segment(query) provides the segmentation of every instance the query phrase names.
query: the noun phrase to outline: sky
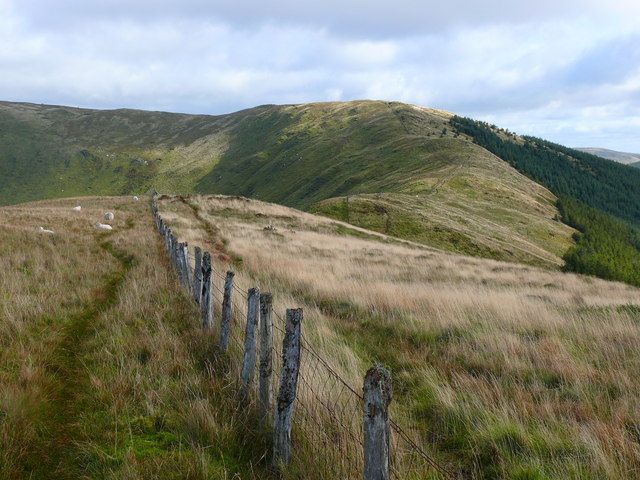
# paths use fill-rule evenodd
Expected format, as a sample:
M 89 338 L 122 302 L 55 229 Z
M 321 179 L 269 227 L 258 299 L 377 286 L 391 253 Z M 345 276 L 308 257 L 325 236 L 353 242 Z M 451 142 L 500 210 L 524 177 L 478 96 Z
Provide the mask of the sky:
M 179 0 L 0 0 L 0 99 L 97 108 L 135 108 L 194 113 L 221 114 L 258 105 L 363 99 L 394 100 L 443 109 L 493 123 L 519 133 L 535 135 L 573 147 L 598 147 L 640 153 L 640 0 L 483 0 L 398 0 L 390 1 L 362 0 Z

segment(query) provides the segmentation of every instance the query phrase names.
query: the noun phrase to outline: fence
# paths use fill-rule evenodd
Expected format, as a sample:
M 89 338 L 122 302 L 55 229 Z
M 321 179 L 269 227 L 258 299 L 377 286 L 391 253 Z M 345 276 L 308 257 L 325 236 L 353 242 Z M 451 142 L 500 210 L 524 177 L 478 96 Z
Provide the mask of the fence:
M 229 357 L 232 373 L 237 379 L 237 398 L 243 404 L 257 409 L 260 428 L 272 431 L 269 456 L 275 466 L 299 472 L 304 478 L 381 480 L 385 479 L 454 478 L 449 472 L 430 457 L 420 446 L 414 435 L 403 429 L 389 417 L 389 407 L 392 397 L 391 377 L 383 367 L 374 365 L 365 375 L 361 393 L 341 377 L 326 359 L 319 355 L 303 334 L 303 309 L 287 309 L 284 317 L 279 314 L 271 294 L 252 288 L 245 293 L 236 285 L 234 272 L 229 271 L 224 275 L 212 269 L 211 255 L 197 247 L 190 253 L 187 243 L 179 242 L 159 213 L 155 194 L 150 203 L 155 222 L 180 283 L 191 295 L 200 308 L 202 326 L 206 329 L 216 328 L 218 349 Z

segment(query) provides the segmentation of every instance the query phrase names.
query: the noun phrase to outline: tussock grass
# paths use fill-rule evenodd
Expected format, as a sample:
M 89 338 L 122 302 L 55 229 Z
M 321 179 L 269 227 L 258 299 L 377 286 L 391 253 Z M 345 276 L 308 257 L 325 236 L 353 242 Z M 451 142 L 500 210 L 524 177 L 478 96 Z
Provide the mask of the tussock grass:
M 130 198 L 72 199 L 8 207 L 0 209 L 0 267 L 3 272 L 0 282 L 0 478 L 213 479 L 236 479 L 271 478 L 271 474 L 265 469 L 261 433 L 247 426 L 247 411 L 239 408 L 230 392 L 234 378 L 223 370 L 213 368 L 212 340 L 200 330 L 197 311 L 168 268 L 145 201 L 134 203 Z M 107 209 L 116 213 L 113 233 L 101 233 L 90 226 Z M 56 235 L 48 236 L 34 232 L 38 225 L 54 228 Z M 77 201 L 83 205 L 82 213 L 70 211 Z
M 278 309 L 299 305 L 305 307 L 305 335 L 340 374 L 358 388 L 367 365 L 378 360 L 392 369 L 395 386 L 394 419 L 414 432 L 424 447 L 439 461 L 466 478 L 635 478 L 640 466 L 638 423 L 640 385 L 636 373 L 640 365 L 640 291 L 627 285 L 515 264 L 457 256 L 355 229 L 347 230 L 344 224 L 283 207 L 239 198 L 195 197 L 186 199 L 164 198 L 160 210 L 180 238 L 218 252 L 215 268 L 223 272 L 233 260 L 242 289 L 258 284 L 262 291 L 273 291 Z M 268 224 L 277 230 L 263 230 Z

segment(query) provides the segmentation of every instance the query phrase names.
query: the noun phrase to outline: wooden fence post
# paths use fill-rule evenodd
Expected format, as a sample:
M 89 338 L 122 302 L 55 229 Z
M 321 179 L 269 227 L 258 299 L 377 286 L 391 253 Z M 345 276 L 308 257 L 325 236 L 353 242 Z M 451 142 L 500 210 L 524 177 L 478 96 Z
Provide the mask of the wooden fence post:
M 176 267 L 178 274 L 179 281 L 180 285 L 184 288 L 185 284 L 184 273 L 184 243 L 180 242 L 176 242 Z
M 282 359 L 282 367 L 274 423 L 274 445 L 273 460 L 276 465 L 281 463 L 288 464 L 291 459 L 292 450 L 291 441 L 291 432 L 298 377 L 300 365 L 301 327 L 303 316 L 303 309 L 288 309 L 286 315 L 286 329 L 283 342 Z
M 258 323 L 259 303 L 260 294 L 258 288 L 252 288 L 248 291 L 247 304 L 247 320 L 246 324 L 243 361 L 241 375 L 240 398 L 244 401 L 248 396 L 249 392 L 254 376 L 256 360 L 256 331 Z
M 190 293 L 192 293 L 193 284 L 192 282 L 193 280 L 189 264 L 188 242 L 182 243 L 181 257 L 183 269 L 184 284 L 184 288 Z
M 200 294 L 201 302 L 200 304 L 202 320 L 202 326 L 206 329 L 210 328 L 211 324 L 211 274 L 212 270 L 211 265 L 211 257 L 209 252 L 205 252 L 203 256 L 202 266 L 201 270 L 202 274 L 201 295 Z
M 172 264 L 174 268 L 175 271 L 178 272 L 178 265 L 177 258 L 178 245 L 177 238 L 172 233 L 171 238 L 171 247 L 172 245 L 171 254 Z
M 175 266 L 174 260 L 175 254 L 175 250 L 174 237 L 173 233 L 170 233 L 169 240 L 169 250 L 170 262 L 173 269 Z
M 232 296 L 234 276 L 235 275 L 233 271 L 227 271 L 225 280 L 223 297 L 220 333 L 220 346 L 223 352 L 227 352 L 231 325 L 232 309 Z
M 268 422 L 271 409 L 271 402 L 272 392 L 271 381 L 273 358 L 272 360 L 273 342 L 272 300 L 272 294 L 268 293 L 264 293 L 260 295 L 260 345 L 259 368 L 259 404 L 260 416 L 264 425 Z
M 364 480 L 389 480 L 390 476 L 389 471 L 390 464 L 389 460 L 390 454 L 390 425 L 388 407 L 392 397 L 392 386 L 390 374 L 386 369 L 379 365 L 374 365 L 365 375 L 363 391 L 364 405 L 363 426 L 364 440 L 363 444 L 364 450 Z
M 201 301 L 200 297 L 202 292 L 202 249 L 196 245 L 195 250 L 195 264 L 193 274 L 194 279 L 193 288 L 193 293 L 195 302 L 199 305 Z
M 183 243 L 176 240 L 174 251 L 174 256 L 175 266 L 180 286 L 184 287 L 184 282 L 182 265 Z

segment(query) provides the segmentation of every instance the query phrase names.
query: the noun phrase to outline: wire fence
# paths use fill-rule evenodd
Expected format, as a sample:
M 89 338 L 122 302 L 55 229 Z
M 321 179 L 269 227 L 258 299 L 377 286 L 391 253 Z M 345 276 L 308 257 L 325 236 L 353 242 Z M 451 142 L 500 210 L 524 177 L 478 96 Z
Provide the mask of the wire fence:
M 364 461 L 362 428 L 363 400 L 361 393 L 338 373 L 329 362 L 319 355 L 303 332 L 301 346 L 302 350 L 293 438 L 295 443 L 294 460 L 301 467 L 308 468 L 312 462 L 314 469 L 306 478 L 334 479 L 362 478 Z M 451 474 L 420 447 L 421 438 L 415 433 L 410 433 L 392 420 L 392 457 L 391 470 L 393 478 L 401 479 L 422 478 L 454 478 Z M 247 294 L 234 283 L 233 311 L 234 319 L 231 337 L 240 352 L 243 346 L 243 327 L 247 318 Z M 285 310 L 274 300 L 274 332 L 272 389 L 276 391 L 280 380 L 281 360 L 278 348 L 284 335 L 285 320 L 279 312 Z M 219 272 L 215 271 L 215 289 L 219 306 L 223 295 L 222 284 L 226 278 Z M 236 299 L 240 297 L 240 306 Z
M 304 324 L 313 320 L 306 317 L 303 323 L 303 331 L 301 345 L 301 358 L 292 435 L 292 459 L 288 469 L 292 475 L 308 479 L 363 479 L 364 460 L 363 427 L 363 399 L 361 386 L 356 387 L 341 376 L 329 360 L 320 355 L 304 333 Z M 397 479 L 446 479 L 455 478 L 453 474 L 437 462 L 422 446 L 429 443 L 417 430 L 410 430 L 391 420 L 391 448 L 390 469 L 391 477 Z M 234 282 L 231 304 L 232 308 L 232 319 L 229 337 L 228 364 L 230 378 L 238 379 L 242 363 L 245 330 L 247 322 L 247 293 Z M 284 310 L 274 298 L 273 307 L 273 373 L 271 377 L 271 388 L 276 396 L 280 379 L 282 364 L 280 349 L 285 332 L 285 320 L 279 312 Z M 215 318 L 219 319 L 224 290 L 225 276 L 214 268 L 211 279 L 211 294 Z M 258 397 L 258 383 L 253 381 L 248 401 L 254 405 Z M 254 379 L 259 376 L 258 361 L 254 366 Z M 189 253 L 189 264 L 194 265 L 195 257 Z

